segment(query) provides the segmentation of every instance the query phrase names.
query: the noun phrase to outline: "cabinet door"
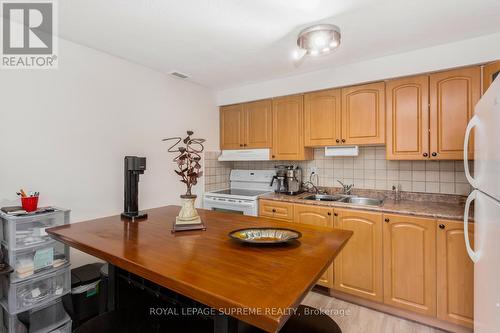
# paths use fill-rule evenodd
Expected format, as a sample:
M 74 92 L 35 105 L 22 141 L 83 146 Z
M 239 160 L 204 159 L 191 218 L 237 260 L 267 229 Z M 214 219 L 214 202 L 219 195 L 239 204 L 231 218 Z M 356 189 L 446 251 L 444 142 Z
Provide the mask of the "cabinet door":
M 438 221 L 439 225 L 437 232 L 437 314 L 438 318 L 471 328 L 473 327 L 474 302 L 474 265 L 467 253 L 464 241 L 464 233 L 463 222 L 453 221 Z M 474 223 L 469 223 L 469 238 L 473 247 Z
M 236 104 L 238 105 L 224 106 L 220 108 L 220 149 L 239 149 L 243 148 L 243 140 L 244 142 L 243 133 L 244 124 L 243 109 L 243 104 Z
M 474 108 L 480 97 L 480 67 L 476 66 L 463 69 L 447 71 L 433 74 L 430 75 L 430 147 L 431 159 L 452 159 L 461 160 L 463 157 L 463 146 L 465 131 L 467 125 L 474 112 Z M 474 147 L 473 142 L 468 145 Z
M 319 226 L 334 227 L 333 212 L 333 208 L 315 206 L 313 205 L 306 205 L 294 204 L 294 222 L 306 224 Z M 333 288 L 333 263 L 325 272 L 318 281 L 317 284 L 328 288 Z
M 362 211 L 351 210 L 335 209 L 335 228 L 353 231 L 353 235 L 334 261 L 334 289 L 370 300 L 375 301 L 383 301 L 382 258 L 382 214 Z
M 340 144 L 341 140 L 341 91 L 337 89 L 305 94 L 304 98 L 305 108 L 304 112 L 305 114 L 304 120 L 305 146 L 328 146 Z
M 381 144 L 385 143 L 385 82 L 376 83 L 344 88 L 342 90 L 342 139 L 344 144 Z
M 272 104 L 271 100 L 264 100 L 244 104 L 244 121 L 245 133 L 244 148 L 270 148 L 272 145 Z
M 259 216 L 267 217 L 282 220 L 289 221 L 293 221 L 293 204 L 289 203 L 282 202 L 269 200 L 259 200 Z
M 491 84 L 500 74 L 500 61 L 496 61 L 496 62 L 488 64 L 483 67 L 483 86 L 482 90 L 484 94 Z
M 386 104 L 387 110 L 387 136 L 386 140 L 387 146 L 387 159 L 394 160 L 409 160 L 428 159 L 429 155 L 429 98 L 428 94 L 429 86 L 429 77 L 425 75 L 393 80 L 386 82 L 386 93 L 387 97 Z
M 396 307 L 431 316 L 436 316 L 436 220 L 397 215 L 384 214 L 383 241 L 384 255 L 383 259 L 384 283 L 384 303 Z
M 310 152 L 304 148 L 303 121 L 303 95 L 295 95 L 273 99 L 273 136 L 272 159 L 277 160 L 301 160 L 310 158 Z

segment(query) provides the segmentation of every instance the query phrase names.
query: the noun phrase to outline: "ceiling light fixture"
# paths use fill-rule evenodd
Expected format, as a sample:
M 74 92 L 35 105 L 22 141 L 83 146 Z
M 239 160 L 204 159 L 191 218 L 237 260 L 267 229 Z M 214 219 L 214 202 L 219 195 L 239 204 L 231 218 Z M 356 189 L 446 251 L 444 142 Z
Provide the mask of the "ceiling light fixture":
M 298 47 L 306 51 L 306 54 L 315 56 L 329 53 L 340 45 L 340 30 L 337 26 L 329 24 L 319 24 L 307 28 L 301 31 L 298 36 L 297 43 Z

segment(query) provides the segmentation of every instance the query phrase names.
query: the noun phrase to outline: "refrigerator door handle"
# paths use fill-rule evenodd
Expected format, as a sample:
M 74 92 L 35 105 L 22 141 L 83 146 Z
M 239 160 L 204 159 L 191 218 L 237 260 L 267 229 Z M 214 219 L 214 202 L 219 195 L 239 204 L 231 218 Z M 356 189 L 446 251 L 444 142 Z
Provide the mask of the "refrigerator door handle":
M 470 208 L 470 204 L 476 199 L 477 191 L 478 190 L 473 190 L 475 191 L 471 192 L 467 199 L 465 204 L 464 215 L 463 220 L 464 218 L 464 236 L 467 252 L 473 263 L 477 263 L 477 262 L 479 258 L 478 254 L 473 250 L 470 244 L 468 226 L 469 212 Z
M 468 181 L 473 188 L 477 188 L 477 183 L 476 181 L 470 174 L 468 159 L 468 150 L 470 134 L 472 130 L 475 126 L 477 126 L 479 119 L 477 115 L 474 115 L 469 122 L 466 128 L 465 136 L 464 141 L 464 147 L 463 151 L 464 159 L 464 168 L 466 177 Z

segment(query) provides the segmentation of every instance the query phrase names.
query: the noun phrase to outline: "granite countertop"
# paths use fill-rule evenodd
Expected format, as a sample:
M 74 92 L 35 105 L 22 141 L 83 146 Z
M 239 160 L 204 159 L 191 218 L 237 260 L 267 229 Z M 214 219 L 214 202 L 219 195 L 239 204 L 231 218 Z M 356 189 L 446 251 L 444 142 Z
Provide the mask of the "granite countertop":
M 286 202 L 332 207 L 347 208 L 388 213 L 411 215 L 430 218 L 456 220 L 463 220 L 465 201 L 465 197 L 452 195 L 428 194 L 422 193 L 402 192 L 402 199 L 396 202 L 392 197 L 390 191 L 375 191 L 365 190 L 352 193 L 355 195 L 381 199 L 385 199 L 381 206 L 373 206 L 335 202 L 308 200 L 302 198 L 312 194 L 308 192 L 293 196 L 283 194 L 273 193 L 261 196 L 260 199 L 271 200 Z M 472 222 L 472 214 L 473 210 L 471 207 L 470 212 L 470 219 Z M 327 192 L 338 193 L 336 190 Z

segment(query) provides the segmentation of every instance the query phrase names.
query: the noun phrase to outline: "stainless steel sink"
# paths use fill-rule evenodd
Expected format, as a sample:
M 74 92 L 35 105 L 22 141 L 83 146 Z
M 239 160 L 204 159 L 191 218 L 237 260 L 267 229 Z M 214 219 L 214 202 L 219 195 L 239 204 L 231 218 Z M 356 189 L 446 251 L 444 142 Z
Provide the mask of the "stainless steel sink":
M 382 205 L 383 201 L 383 200 L 371 198 L 361 197 L 349 197 L 344 199 L 340 202 L 342 202 L 353 204 L 366 205 L 378 206 Z
M 379 206 L 383 204 L 383 200 L 371 198 L 363 197 L 359 197 L 351 195 L 342 195 L 340 194 L 334 195 L 316 194 L 312 194 L 304 197 L 303 199 L 308 200 L 320 201 L 339 202 L 360 205 L 366 205 Z
M 303 199 L 307 200 L 324 201 L 341 201 L 341 200 L 346 198 L 346 196 L 342 195 L 334 195 L 318 194 L 314 194 L 304 197 Z

